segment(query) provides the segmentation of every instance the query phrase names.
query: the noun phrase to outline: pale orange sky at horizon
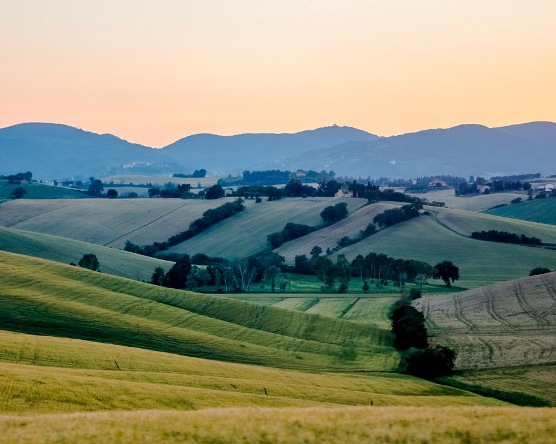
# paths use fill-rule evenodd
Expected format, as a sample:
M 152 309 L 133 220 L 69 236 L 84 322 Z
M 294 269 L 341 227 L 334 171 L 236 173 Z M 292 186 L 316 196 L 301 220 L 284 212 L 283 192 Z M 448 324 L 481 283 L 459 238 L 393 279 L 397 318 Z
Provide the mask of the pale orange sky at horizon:
M 97 0 L 93 2 L 23 0 L 16 2 L 0 1 L 0 127 L 31 121 L 61 123 L 100 133 L 110 133 L 133 142 L 159 148 L 194 133 L 236 134 L 250 132 L 294 132 L 333 124 L 353 126 L 383 136 L 468 123 L 498 126 L 540 120 L 556 121 L 556 1 L 541 0 L 519 1 L 486 0 L 480 1 L 401 0 L 389 2 L 354 0 L 287 0 L 281 1 L 225 0 Z

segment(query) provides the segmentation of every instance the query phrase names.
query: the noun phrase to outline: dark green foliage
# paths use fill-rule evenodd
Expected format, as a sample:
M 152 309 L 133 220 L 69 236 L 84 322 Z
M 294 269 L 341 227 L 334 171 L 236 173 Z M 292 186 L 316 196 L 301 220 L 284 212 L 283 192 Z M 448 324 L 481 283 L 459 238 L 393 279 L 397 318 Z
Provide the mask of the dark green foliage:
M 79 260 L 78 265 L 79 267 L 89 269 L 95 271 L 100 271 L 100 265 L 98 260 L 95 254 L 90 253 L 88 254 L 84 254 L 82 258 Z
M 327 257 L 319 256 L 313 266 L 315 273 L 319 279 L 324 284 L 321 288 L 323 292 L 331 292 L 334 288 L 336 278 L 335 271 L 335 267 L 333 262 Z
M 150 283 L 155 285 L 162 286 L 164 282 L 165 274 L 164 270 L 160 267 L 156 267 L 151 278 Z
M 330 224 L 337 222 L 343 219 L 348 216 L 347 204 L 343 202 L 333 205 L 335 206 L 329 206 L 324 209 L 320 214 L 325 223 Z
M 307 275 L 313 274 L 313 268 L 311 263 L 307 257 L 306 255 L 296 255 L 295 258 L 295 265 L 294 267 L 295 273 Z
M 409 292 L 409 298 L 410 300 L 414 300 L 422 297 L 422 291 L 418 289 L 414 288 L 411 288 Z
M 416 204 L 405 205 L 400 208 L 397 208 L 386 210 L 382 213 L 379 214 L 374 217 L 373 222 L 378 225 L 382 228 L 386 228 L 411 219 L 419 216 L 419 212 L 422 208 L 422 204 L 418 204 L 414 203 Z
M 13 189 L 10 195 L 11 199 L 20 199 L 24 197 L 27 193 L 27 191 L 22 187 L 18 187 L 14 189 Z
M 392 322 L 392 331 L 394 335 L 394 347 L 400 350 L 406 350 L 410 348 L 418 348 L 422 349 L 428 347 L 427 333 L 425 325 L 425 320 L 423 314 L 410 305 L 404 304 L 394 309 L 391 316 Z
M 118 197 L 118 193 L 114 188 L 113 190 L 112 188 L 107 190 L 106 197 L 113 199 Z
M 202 178 L 206 177 L 207 170 L 203 169 L 198 169 L 200 170 L 196 170 L 191 174 L 176 173 L 172 175 L 172 177 L 179 178 Z
M 148 192 L 149 197 L 156 197 L 160 195 L 160 189 L 155 187 L 149 189 Z
M 298 179 L 293 179 L 285 186 L 284 191 L 285 196 L 290 197 L 300 197 L 315 196 L 317 190 L 311 186 L 305 185 Z
M 541 239 L 534 237 L 528 237 L 523 234 L 519 235 L 513 233 L 502 231 L 494 230 L 484 231 L 476 232 L 471 233 L 471 237 L 475 239 L 496 242 L 517 244 L 530 245 L 541 245 L 542 243 Z
M 30 171 L 24 172 L 26 173 L 21 172 L 16 174 L 5 176 L 0 176 L 0 178 L 8 180 L 8 184 L 16 184 L 20 183 L 23 181 L 31 182 L 32 178 L 32 174 Z
M 188 255 L 184 255 L 180 260 L 173 265 L 165 276 L 162 285 L 166 287 L 181 289 L 185 288 L 188 275 L 190 274 L 192 266 Z
M 221 185 L 217 184 L 216 184 L 211 187 L 205 192 L 205 198 L 208 199 L 216 199 L 221 198 L 225 196 L 225 194 L 224 190 Z
M 454 351 L 448 347 L 437 346 L 419 350 L 410 350 L 405 357 L 405 372 L 415 376 L 427 379 L 431 379 L 447 375 L 452 372 L 456 355 Z
M 529 276 L 533 276 L 543 274 L 552 272 L 550 270 L 550 269 L 543 267 L 536 267 L 530 271 Z
M 434 270 L 433 278 L 437 279 L 441 278 L 443 280 L 447 287 L 451 286 L 451 283 L 455 282 L 455 280 L 459 279 L 459 268 L 450 261 L 444 261 L 433 266 Z
M 284 243 L 301 237 L 306 235 L 314 231 L 314 228 L 310 226 L 302 224 L 296 224 L 291 222 L 286 224 L 281 232 L 273 233 L 267 236 L 267 239 L 273 249 L 278 247 Z
M 92 176 L 90 179 L 90 185 L 89 185 L 87 193 L 92 196 L 96 197 L 100 197 L 104 188 L 102 181 L 98 179 L 94 179 Z

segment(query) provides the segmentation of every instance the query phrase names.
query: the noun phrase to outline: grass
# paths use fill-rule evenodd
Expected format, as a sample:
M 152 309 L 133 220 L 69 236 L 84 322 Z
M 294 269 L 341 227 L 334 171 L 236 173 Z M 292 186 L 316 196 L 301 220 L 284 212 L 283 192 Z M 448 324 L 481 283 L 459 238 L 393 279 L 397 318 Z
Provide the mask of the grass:
M 347 408 L 308 408 L 274 409 L 256 408 L 214 409 L 195 412 L 157 411 L 82 413 L 76 414 L 23 416 L 0 416 L 0 433 L 9 442 L 96 442 L 101 443 L 146 442 L 213 443 L 319 443 L 366 443 L 370 442 L 391 443 L 516 443 L 552 443 L 556 429 L 556 413 L 555 409 L 462 407 L 429 408 L 417 407 L 351 407 Z
M 5 180 L 0 180 L 0 199 L 10 199 L 12 191 L 16 188 L 23 187 L 27 193 L 24 197 L 24 200 L 31 199 L 79 199 L 86 198 L 87 195 L 79 191 L 63 187 L 58 187 L 36 183 L 31 183 L 22 185 L 18 184 L 10 184 Z
M 189 240 L 169 249 L 169 251 L 192 254 L 202 253 L 212 256 L 219 256 L 228 258 L 245 257 L 269 248 L 266 237 L 273 232 L 281 231 L 287 222 L 291 222 L 316 226 L 322 224 L 321 211 L 326 207 L 338 202 L 338 199 L 322 198 L 288 198 L 270 202 L 264 200 L 260 203 L 251 205 L 243 212 L 229 219 L 215 225 Z M 350 212 L 354 211 L 366 203 L 365 199 L 345 199 Z
M 556 407 L 556 363 L 534 366 L 508 367 L 480 370 L 461 371 L 450 377 L 442 378 L 443 382 L 449 385 L 500 399 L 505 399 L 515 404 L 536 406 L 540 405 Z
M 556 199 L 550 198 L 543 199 L 537 199 L 529 201 L 525 200 L 523 202 L 495 209 L 487 210 L 486 213 L 503 217 L 541 223 L 545 224 L 556 225 Z
M 468 370 L 475 369 L 532 365 L 554 362 L 554 339 L 556 335 L 556 272 L 496 284 L 450 295 L 427 295 L 415 301 L 414 305 L 425 314 L 428 332 L 432 342 L 450 346 L 457 351 L 456 368 Z
M 137 280 L 149 280 L 155 268 L 160 266 L 166 270 L 170 269 L 173 263 L 166 261 L 138 255 L 119 250 L 60 237 L 9 228 L 0 228 L 0 250 L 46 259 L 65 264 L 73 263 L 77 264 L 84 254 L 92 253 L 96 255 L 100 263 L 101 272 Z
M 395 258 L 412 259 L 421 260 L 433 265 L 444 260 L 449 260 L 459 267 L 460 280 L 456 281 L 456 286 L 464 289 L 477 287 L 491 283 L 513 279 L 520 276 L 527 276 L 532 268 L 541 266 L 556 269 L 556 257 L 553 250 L 481 241 L 462 236 L 436 222 L 432 217 L 422 216 L 421 217 L 393 226 L 357 243 L 347 247 L 332 256 L 333 260 L 339 254 L 345 254 L 350 261 L 359 254 L 366 255 L 370 252 L 383 253 Z
M 127 184 L 138 185 L 150 183 L 154 186 L 162 187 L 166 183 L 171 182 L 175 184 L 190 184 L 194 190 L 200 181 L 202 187 L 209 187 L 217 183 L 221 176 L 213 176 L 201 178 L 179 178 L 167 176 L 157 176 L 135 175 L 115 175 L 113 176 L 108 176 L 101 179 L 105 186 L 105 188 L 110 188 L 110 183 L 119 184 Z
M 388 331 L 368 325 L 227 299 L 158 287 L 69 266 L 65 266 L 6 253 L 0 253 L 0 284 L 2 289 L 0 301 L 0 328 L 12 330 L 98 341 L 231 362 L 239 362 L 291 368 L 308 368 L 325 370 L 386 371 L 396 368 L 399 354 L 390 346 L 390 336 Z M 358 360 L 349 363 L 341 362 L 342 347 L 346 340 L 352 341 L 357 348 Z
M 222 205 L 226 200 L 140 199 L 92 199 L 70 200 L 30 200 L 24 199 L 2 204 L 0 215 L 0 226 L 9 227 L 59 236 L 110 247 L 122 248 L 127 240 L 140 245 L 151 243 L 155 241 L 165 241 L 170 237 L 188 228 L 191 222 L 201 217 L 206 210 Z

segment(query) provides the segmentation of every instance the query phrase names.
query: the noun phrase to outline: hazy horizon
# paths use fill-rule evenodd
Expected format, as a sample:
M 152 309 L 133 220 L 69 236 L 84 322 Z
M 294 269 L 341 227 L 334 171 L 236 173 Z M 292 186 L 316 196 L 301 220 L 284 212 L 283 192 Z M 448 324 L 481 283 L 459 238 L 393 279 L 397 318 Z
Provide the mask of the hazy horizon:
M 102 134 L 107 133 L 147 146 L 162 147 L 191 134 L 291 133 L 330 125 L 349 126 L 385 137 L 434 128 L 447 128 L 467 123 L 495 127 L 535 121 L 556 121 L 556 88 L 552 85 L 556 74 L 556 3 L 548 0 L 471 2 L 405 1 L 387 3 L 358 0 L 286 1 L 280 2 L 245 0 L 230 3 L 223 0 L 196 1 L 102 0 L 89 4 L 58 0 L 45 3 L 34 0 L 0 4 L 0 55 L 4 64 L 0 76 L 0 128 L 26 122 L 60 123 Z

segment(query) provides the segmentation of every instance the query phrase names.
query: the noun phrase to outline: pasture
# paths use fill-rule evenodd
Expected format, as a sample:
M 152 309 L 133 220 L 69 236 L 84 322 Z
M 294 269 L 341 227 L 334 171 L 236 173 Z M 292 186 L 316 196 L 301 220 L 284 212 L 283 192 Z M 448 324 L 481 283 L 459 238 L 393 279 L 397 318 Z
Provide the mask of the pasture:
M 340 201 L 348 204 L 348 209 L 350 213 L 365 205 L 367 201 L 363 199 L 345 199 L 341 200 L 328 198 L 289 198 L 269 202 L 264 200 L 260 203 L 251 205 L 243 212 L 213 226 L 194 237 L 167 250 L 172 252 L 193 254 L 202 253 L 212 256 L 218 256 L 227 258 L 244 257 L 270 248 L 266 237 L 273 232 L 282 231 L 287 222 L 291 222 L 313 226 L 322 225 L 323 221 L 320 215 L 323 209 Z
M 165 241 L 170 237 L 188 228 L 191 222 L 201 217 L 206 210 L 222 205 L 230 199 L 206 200 L 158 199 L 96 199 L 40 201 L 36 200 L 23 200 L 13 201 L 3 204 L 0 213 L 0 226 L 17 228 L 24 230 L 65 237 L 95 244 L 122 249 L 127 239 L 139 245 Z
M 552 198 L 545 198 L 543 199 L 537 199 L 529 201 L 524 201 L 520 203 L 493 209 L 487 210 L 486 213 L 504 217 L 545 224 L 556 225 L 556 199 Z
M 85 193 L 69 188 L 55 186 L 37 183 L 30 183 L 22 185 L 16 184 L 8 184 L 7 180 L 0 180 L 0 200 L 5 199 L 10 199 L 12 191 L 16 188 L 20 187 L 24 188 L 27 193 L 24 197 L 26 199 L 80 199 L 88 197 Z
M 458 293 L 442 295 L 426 295 L 412 303 L 424 313 L 428 332 L 433 342 L 448 346 L 457 350 L 456 369 L 475 369 L 518 366 L 556 362 L 556 272 L 546 274 L 518 279 Z
M 437 222 L 433 217 L 422 216 L 386 229 L 357 243 L 340 250 L 332 256 L 333 260 L 339 254 L 344 254 L 350 260 L 360 254 L 364 256 L 370 252 L 381 253 L 396 258 L 421 260 L 433 265 L 444 260 L 449 260 L 459 267 L 460 279 L 454 285 L 459 288 L 471 288 L 528 275 L 531 269 L 541 266 L 551 269 L 556 268 L 556 256 L 553 250 L 475 240 L 458 234 Z M 288 244 L 294 245 L 295 240 Z
M 150 280 L 155 267 L 161 267 L 167 271 L 174 263 L 166 261 L 139 255 L 116 249 L 101 246 L 61 237 L 9 228 L 0 227 L 0 250 L 24 255 L 37 257 L 65 264 L 77 264 L 84 254 L 94 253 L 99 260 L 101 272 L 137 280 Z

